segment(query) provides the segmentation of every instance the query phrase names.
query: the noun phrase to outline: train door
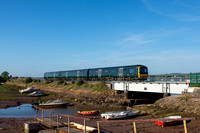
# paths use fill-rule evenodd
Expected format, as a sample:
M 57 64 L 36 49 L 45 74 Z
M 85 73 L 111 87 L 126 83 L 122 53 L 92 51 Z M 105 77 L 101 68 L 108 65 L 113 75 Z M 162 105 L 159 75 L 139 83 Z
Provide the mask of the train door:
M 98 77 L 100 78 L 102 74 L 102 69 L 98 69 Z
M 80 71 L 77 71 L 77 76 L 79 79 L 80 73 Z
M 80 71 L 77 71 L 77 79 L 80 80 Z
M 123 68 L 119 68 L 119 77 L 123 77 Z
M 66 72 L 66 80 L 68 77 L 68 72 Z

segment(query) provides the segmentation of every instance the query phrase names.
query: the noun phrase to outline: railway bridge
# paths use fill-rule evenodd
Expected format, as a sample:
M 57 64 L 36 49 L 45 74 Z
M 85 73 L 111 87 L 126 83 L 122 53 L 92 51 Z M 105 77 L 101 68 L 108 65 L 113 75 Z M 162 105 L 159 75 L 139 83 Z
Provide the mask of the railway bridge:
M 161 81 L 149 82 L 137 82 L 121 81 L 117 81 L 115 82 L 111 82 L 112 89 L 115 90 L 119 93 L 124 93 L 126 97 L 126 98 L 131 99 L 145 100 L 145 99 L 154 101 L 166 96 L 175 95 L 179 95 L 185 92 L 192 92 L 194 91 L 190 88 L 189 87 L 189 83 L 185 82 L 165 82 Z

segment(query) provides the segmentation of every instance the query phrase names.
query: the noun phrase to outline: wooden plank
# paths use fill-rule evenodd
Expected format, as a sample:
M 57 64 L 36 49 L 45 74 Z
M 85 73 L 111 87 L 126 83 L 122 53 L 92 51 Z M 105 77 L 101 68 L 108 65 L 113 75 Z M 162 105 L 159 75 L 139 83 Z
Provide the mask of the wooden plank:
M 57 132 L 58 133 L 68 133 L 68 127 L 61 127 L 63 128 L 59 128 Z M 84 133 L 82 132 L 84 131 L 80 130 L 74 128 L 70 128 L 70 133 Z
M 43 122 L 41 119 L 37 118 L 35 119 L 40 122 L 42 124 L 50 128 L 56 128 L 58 124 L 60 126 L 58 127 L 65 126 L 61 123 L 56 124 L 58 123 L 57 122 L 53 120 L 51 120 L 51 124 L 49 123 L 50 119 L 48 118 L 43 118 Z

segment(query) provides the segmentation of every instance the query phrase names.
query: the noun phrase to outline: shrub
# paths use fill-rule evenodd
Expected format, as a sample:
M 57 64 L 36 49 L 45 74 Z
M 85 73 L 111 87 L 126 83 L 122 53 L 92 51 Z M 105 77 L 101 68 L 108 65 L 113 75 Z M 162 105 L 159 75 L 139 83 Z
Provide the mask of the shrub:
M 27 84 L 32 82 L 33 81 L 32 78 L 28 77 L 27 79 L 26 77 L 25 83 Z
M 79 80 L 79 82 L 78 80 L 76 84 L 79 86 L 85 83 L 84 82 L 83 80 Z
M 60 78 L 57 84 L 60 85 L 64 83 L 65 82 L 61 79 Z
M 47 84 L 52 83 L 54 81 L 51 79 L 49 79 L 44 82 Z
M 70 82 L 73 84 L 76 82 L 74 81 Z
M 102 82 L 95 85 L 93 89 L 93 91 L 97 91 L 108 90 L 108 87 L 104 81 L 102 81 Z

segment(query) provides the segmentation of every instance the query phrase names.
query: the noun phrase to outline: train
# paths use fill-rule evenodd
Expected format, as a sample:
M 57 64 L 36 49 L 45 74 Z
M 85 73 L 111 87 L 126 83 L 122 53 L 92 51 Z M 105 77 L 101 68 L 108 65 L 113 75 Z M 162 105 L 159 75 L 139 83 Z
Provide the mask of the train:
M 142 65 L 130 65 L 126 66 L 122 66 L 108 67 L 98 68 L 84 69 L 76 70 L 62 71 L 48 72 L 44 73 L 44 79 L 47 80 L 51 80 L 49 79 L 55 80 L 59 80 L 61 79 L 67 81 L 75 81 L 79 80 L 90 81 L 142 81 L 147 79 L 148 77 L 148 69 L 146 66 Z

